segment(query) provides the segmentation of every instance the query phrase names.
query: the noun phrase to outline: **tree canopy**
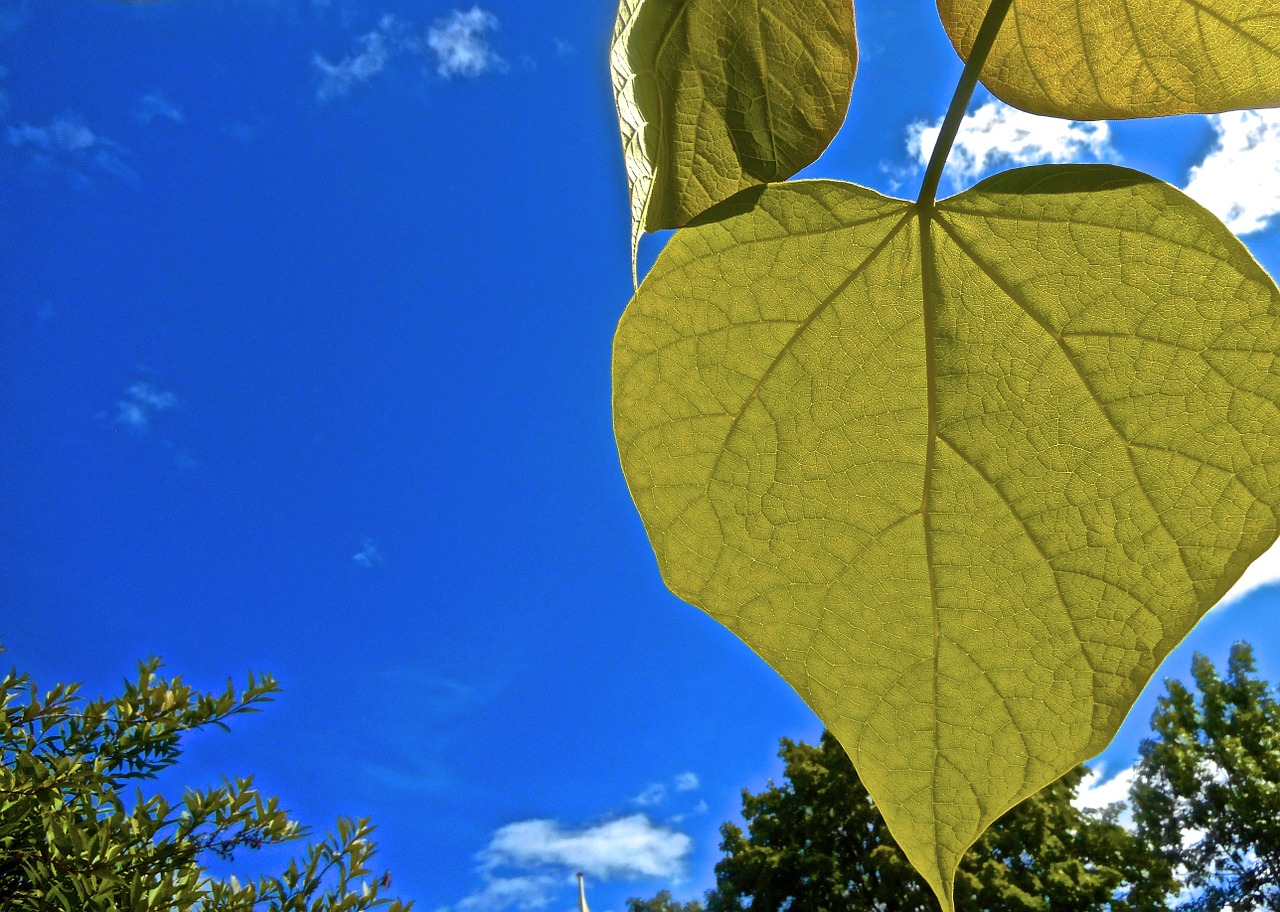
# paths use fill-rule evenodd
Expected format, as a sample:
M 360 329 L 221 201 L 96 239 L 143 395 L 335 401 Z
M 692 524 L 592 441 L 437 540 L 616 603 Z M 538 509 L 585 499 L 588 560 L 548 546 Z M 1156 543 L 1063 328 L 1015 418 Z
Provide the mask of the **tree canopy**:
M 1173 680 L 1153 719 L 1154 738 L 1144 742 L 1138 774 L 1130 795 L 1139 834 L 1180 871 L 1185 886 L 1201 892 L 1185 908 L 1213 912 L 1230 907 L 1235 912 L 1259 909 L 1280 910 L 1280 704 L 1268 683 L 1256 677 L 1252 649 L 1242 642 L 1232 649 L 1225 678 L 1204 655 L 1196 655 L 1192 668 L 1194 691 Z
M 1193 688 L 1171 679 L 1153 717 L 1151 738 L 1144 741 L 1130 797 L 1131 823 L 1122 804 L 1095 812 L 1073 803 L 1088 769 L 1079 767 L 1004 814 L 963 856 L 956 881 L 956 907 L 963 912 L 1212 912 L 1280 909 L 1280 706 L 1270 685 L 1257 677 L 1250 647 L 1236 644 L 1224 678 L 1202 654 L 1193 658 Z M 716 885 L 701 901 L 680 902 L 666 890 L 649 899 L 629 899 L 629 912 L 922 912 L 936 909 L 936 899 L 895 842 L 850 760 L 829 732 L 815 745 L 781 740 L 784 780 L 757 793 L 743 791 L 744 828 L 729 822 L 721 827 L 723 857 L 715 867 Z
M 57 684 L 42 695 L 28 675 L 12 671 L 0 678 L 0 894 L 5 912 L 158 912 L 176 910 L 208 912 L 350 912 L 387 906 L 389 912 L 406 912 L 412 905 L 384 897 L 391 873 L 375 874 L 369 863 L 376 851 L 369 820 L 339 819 L 335 832 L 312 844 L 279 875 L 242 882 L 234 876 L 213 876 L 206 865 L 213 859 L 232 860 L 238 852 L 302 840 L 308 832 L 279 806 L 279 799 L 261 794 L 247 777 L 207 789 L 189 788 L 175 804 L 159 793 L 144 795 L 142 786 L 179 760 L 185 734 L 212 726 L 226 729 L 230 718 L 258 710 L 279 688 L 273 677 L 251 675 L 240 692 L 230 682 L 222 693 L 197 691 L 177 677 L 162 677 L 158 658 L 140 662 L 137 675 L 118 696 L 85 700 L 76 684 Z

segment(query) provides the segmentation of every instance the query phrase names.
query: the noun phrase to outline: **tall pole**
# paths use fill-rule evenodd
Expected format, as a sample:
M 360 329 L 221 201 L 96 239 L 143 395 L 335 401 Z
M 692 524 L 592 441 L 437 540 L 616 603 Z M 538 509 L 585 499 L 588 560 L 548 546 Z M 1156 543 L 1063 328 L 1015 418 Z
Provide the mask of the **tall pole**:
M 580 870 L 577 874 L 579 896 L 578 899 L 578 912 L 590 912 L 587 903 L 585 895 L 584 874 Z

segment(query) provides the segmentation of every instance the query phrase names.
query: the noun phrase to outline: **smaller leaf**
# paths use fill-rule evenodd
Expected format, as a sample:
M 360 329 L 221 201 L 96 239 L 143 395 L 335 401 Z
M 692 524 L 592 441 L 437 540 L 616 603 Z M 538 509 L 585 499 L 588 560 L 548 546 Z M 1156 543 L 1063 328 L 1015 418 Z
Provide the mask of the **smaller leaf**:
M 1029 112 L 1080 120 L 1146 117 L 1190 113 L 1209 113 L 1280 105 L 1280 8 L 1274 0 L 1015 0 L 983 70 L 982 81 L 1000 99 Z M 958 52 L 967 59 L 990 0 L 936 0 L 942 21 Z
M 611 68 L 631 199 L 633 255 L 641 231 L 678 227 L 743 188 L 786 179 L 818 158 L 839 129 L 848 109 L 857 56 L 852 0 L 621 0 L 611 50 Z

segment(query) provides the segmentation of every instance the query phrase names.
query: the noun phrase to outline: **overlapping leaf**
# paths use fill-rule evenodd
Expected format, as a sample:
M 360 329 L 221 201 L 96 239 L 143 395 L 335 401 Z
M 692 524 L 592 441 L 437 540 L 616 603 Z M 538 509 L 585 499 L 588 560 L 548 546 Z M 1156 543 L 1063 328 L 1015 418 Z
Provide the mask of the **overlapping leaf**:
M 788 680 L 844 744 L 899 842 L 950 911 L 953 873 L 963 851 L 999 814 L 1104 747 L 1158 663 L 1276 535 L 1280 483 L 1280 291 L 1222 224 L 1175 189 L 1133 172 L 1107 166 L 1053 166 L 1010 171 L 940 205 L 924 220 L 913 205 L 846 184 L 810 181 L 744 192 L 670 242 L 623 317 L 615 343 L 615 422 L 624 469 L 669 587 L 728 626 Z
M 1271 0 L 1015 0 L 983 71 L 982 81 L 1001 99 L 1027 111 L 1076 119 L 1121 118 L 1211 112 L 1280 105 L 1280 5 Z M 936 0 L 944 25 L 961 55 L 967 58 L 990 0 Z
M 834 137 L 846 115 L 857 62 L 852 0 L 621 0 L 611 51 L 612 78 L 621 128 L 632 204 L 633 244 L 642 231 L 677 227 L 744 187 L 785 179 L 815 160 Z

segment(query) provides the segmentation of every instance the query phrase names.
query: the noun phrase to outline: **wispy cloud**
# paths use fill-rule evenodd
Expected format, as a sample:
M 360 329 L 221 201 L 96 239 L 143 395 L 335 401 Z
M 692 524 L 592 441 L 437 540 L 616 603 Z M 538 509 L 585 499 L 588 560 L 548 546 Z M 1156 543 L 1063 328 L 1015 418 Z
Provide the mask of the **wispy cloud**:
M 677 775 L 674 780 L 674 784 L 677 791 L 690 791 L 697 790 L 700 786 L 700 780 L 697 774 L 691 771 L 687 771 Z
M 85 170 L 92 168 L 133 183 L 139 177 L 126 162 L 127 150 L 118 143 L 97 133 L 88 127 L 78 114 L 65 114 L 54 118 L 42 126 L 26 122 L 7 127 L 7 140 L 11 147 L 29 152 L 35 164 L 57 170 L 66 170 L 84 182 L 89 180 Z
M 1110 127 L 1104 122 L 1078 122 L 1033 115 L 992 99 L 970 112 L 962 123 L 951 151 L 946 172 L 955 187 L 967 184 L 998 167 L 1096 160 L 1116 157 L 1110 142 Z M 927 165 L 941 130 L 942 119 L 934 122 L 921 121 L 911 124 L 907 131 L 907 149 L 918 168 Z
M 436 21 L 427 34 L 427 45 L 435 56 L 437 73 L 448 80 L 458 76 L 475 77 L 494 69 L 502 70 L 505 66 L 503 59 L 491 48 L 488 37 L 499 25 L 497 17 L 476 5 L 467 11 L 455 10 L 447 17 Z
M 632 799 L 635 804 L 642 806 L 654 806 L 660 804 L 665 800 L 667 792 L 665 783 L 653 783 L 647 787 Z
M 316 92 L 317 99 L 323 102 L 329 101 L 349 95 L 354 87 L 365 83 L 382 72 L 395 55 L 406 49 L 409 27 L 392 14 L 383 16 L 374 29 L 356 39 L 354 50 L 335 63 L 317 53 L 313 58 L 313 65 L 319 74 L 319 83 Z
M 339 60 L 333 61 L 318 53 L 313 56 L 313 65 L 318 74 L 317 101 L 327 102 L 350 95 L 354 90 L 388 70 L 397 59 L 402 57 L 429 62 L 439 76 L 449 80 L 459 76 L 476 77 L 491 71 L 506 71 L 506 63 L 490 45 L 490 34 L 498 28 L 499 22 L 496 16 L 477 5 L 468 10 L 454 10 L 447 16 L 437 20 L 425 31 L 391 14 L 384 15 L 373 29 L 355 39 L 354 48 Z
M 445 669 L 422 666 L 395 666 L 378 671 L 377 683 L 386 697 L 366 713 L 365 723 L 373 750 L 366 744 L 352 751 L 352 761 L 358 776 L 375 778 L 390 787 L 414 793 L 456 791 L 462 787 L 454 770 L 458 742 L 468 737 L 469 724 L 509 686 L 506 676 L 494 676 L 491 669 Z M 402 721 L 410 715 L 421 723 L 406 730 Z
M 149 124 L 157 120 L 169 121 L 175 124 L 182 124 L 185 119 L 185 114 L 181 108 L 167 99 L 162 91 L 157 89 L 139 99 L 134 112 L 135 119 L 144 124 Z
M 385 557 L 372 538 L 366 537 L 362 540 L 360 549 L 351 558 L 354 562 L 367 569 L 373 569 L 383 564 Z
M 146 433 L 150 431 L 154 417 L 175 407 L 178 401 L 173 393 L 159 389 L 146 382 L 137 382 L 128 387 L 123 397 L 116 401 L 115 423 L 139 433 Z
M 1207 117 L 1216 134 L 1216 142 L 1203 161 L 1192 168 L 1185 192 L 1220 217 L 1231 230 L 1242 235 L 1266 230 L 1280 211 L 1280 110 L 1273 109 L 1264 111 L 1235 111 Z
M 691 817 L 707 813 L 710 809 L 708 803 L 704 800 L 700 799 L 692 809 L 686 812 L 675 815 L 669 819 L 671 823 L 678 824 Z
M 1235 603 L 1261 588 L 1280 584 L 1280 543 L 1277 543 L 1252 563 L 1245 572 L 1217 604 L 1214 608 L 1223 608 Z
M 633 803 L 643 807 L 652 807 L 663 803 L 667 798 L 670 791 L 685 792 L 697 790 L 700 786 L 700 780 L 696 773 L 690 772 L 683 772 L 673 777 L 669 784 L 665 782 L 657 782 L 649 785 L 632 799 Z

